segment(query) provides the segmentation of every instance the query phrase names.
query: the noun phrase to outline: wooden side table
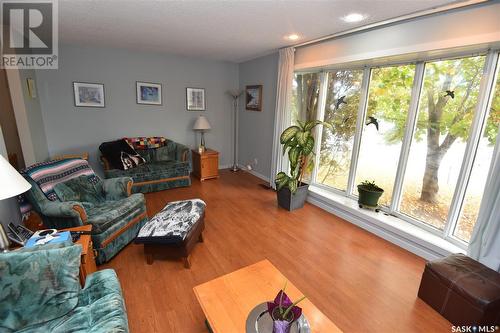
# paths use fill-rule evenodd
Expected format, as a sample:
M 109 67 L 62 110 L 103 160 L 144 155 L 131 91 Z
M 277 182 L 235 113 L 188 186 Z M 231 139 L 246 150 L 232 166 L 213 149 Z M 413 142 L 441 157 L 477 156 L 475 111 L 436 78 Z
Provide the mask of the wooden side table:
M 85 284 L 86 276 L 91 274 L 97 271 L 93 246 L 91 238 L 91 235 L 80 235 L 80 239 L 74 243 L 82 245 L 82 249 L 80 269 L 80 282 L 83 287 Z M 76 227 L 64 229 L 60 231 L 92 231 L 92 225 L 85 225 L 83 226 Z
M 204 153 L 199 154 L 198 150 L 192 150 L 193 162 L 193 174 L 202 181 L 207 179 L 218 178 L 218 158 L 219 154 L 217 151 L 210 149 L 206 149 Z

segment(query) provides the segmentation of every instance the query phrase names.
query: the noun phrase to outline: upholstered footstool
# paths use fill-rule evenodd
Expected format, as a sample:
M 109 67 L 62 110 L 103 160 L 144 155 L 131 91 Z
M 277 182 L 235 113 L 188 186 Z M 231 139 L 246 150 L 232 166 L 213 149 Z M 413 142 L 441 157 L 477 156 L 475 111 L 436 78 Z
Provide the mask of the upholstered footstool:
M 135 241 L 137 243 L 144 244 L 144 250 L 147 263 L 152 264 L 155 256 L 160 256 L 174 259 L 183 258 L 185 268 L 190 268 L 190 264 L 189 255 L 197 242 L 203 242 L 204 218 L 206 204 L 200 199 L 191 199 L 182 201 L 170 202 L 157 214 L 141 228 Z
M 500 274 L 480 263 L 462 254 L 453 254 L 443 259 L 427 262 L 421 281 L 418 296 L 432 307 L 453 324 L 459 326 L 482 325 L 493 326 L 500 325 Z

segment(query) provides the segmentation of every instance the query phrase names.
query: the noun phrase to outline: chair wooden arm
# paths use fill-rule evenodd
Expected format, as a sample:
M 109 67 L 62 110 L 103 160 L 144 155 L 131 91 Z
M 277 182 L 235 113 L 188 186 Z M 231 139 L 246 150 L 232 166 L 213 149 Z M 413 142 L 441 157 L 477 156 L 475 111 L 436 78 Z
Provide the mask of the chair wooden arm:
M 52 157 L 52 160 L 57 160 L 73 158 L 78 158 L 83 159 L 88 161 L 89 157 L 88 151 L 80 154 L 71 154 L 57 155 Z

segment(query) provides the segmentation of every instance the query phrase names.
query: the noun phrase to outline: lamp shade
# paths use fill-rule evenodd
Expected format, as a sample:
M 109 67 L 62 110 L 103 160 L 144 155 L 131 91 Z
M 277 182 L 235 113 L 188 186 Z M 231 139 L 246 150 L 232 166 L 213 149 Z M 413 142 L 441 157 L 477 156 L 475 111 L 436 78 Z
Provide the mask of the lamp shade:
M 6 199 L 23 193 L 27 191 L 31 188 L 31 184 L 26 181 L 23 176 L 18 173 L 2 155 L 0 155 L 0 200 Z
M 208 120 L 205 116 L 201 115 L 196 119 L 196 120 L 193 127 L 193 130 L 206 130 L 211 129 L 211 126 Z

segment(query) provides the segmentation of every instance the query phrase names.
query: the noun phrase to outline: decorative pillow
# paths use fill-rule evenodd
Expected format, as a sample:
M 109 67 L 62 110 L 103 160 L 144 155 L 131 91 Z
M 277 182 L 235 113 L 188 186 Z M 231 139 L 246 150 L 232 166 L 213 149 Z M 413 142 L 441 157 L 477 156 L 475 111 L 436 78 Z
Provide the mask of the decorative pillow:
M 47 248 L 43 246 L 37 247 L 37 251 L 14 251 L 0 254 L 0 331 L 16 331 L 28 326 L 43 323 L 65 315 L 71 311 L 77 306 L 79 293 L 81 289 L 79 279 L 80 258 L 82 249 L 78 244 L 60 248 Z
M 101 178 L 97 182 L 93 182 L 86 176 L 79 176 L 81 177 L 74 178 L 62 183 L 57 184 L 54 188 L 54 190 L 58 196 L 62 201 L 71 201 L 86 202 L 90 203 L 95 204 L 105 201 L 105 195 Z
M 144 158 L 137 153 L 127 142 L 126 140 L 123 139 L 114 141 L 102 143 L 99 147 L 99 149 L 103 155 L 110 163 L 114 168 L 122 170 L 127 170 L 137 166 L 141 164 L 145 163 Z

